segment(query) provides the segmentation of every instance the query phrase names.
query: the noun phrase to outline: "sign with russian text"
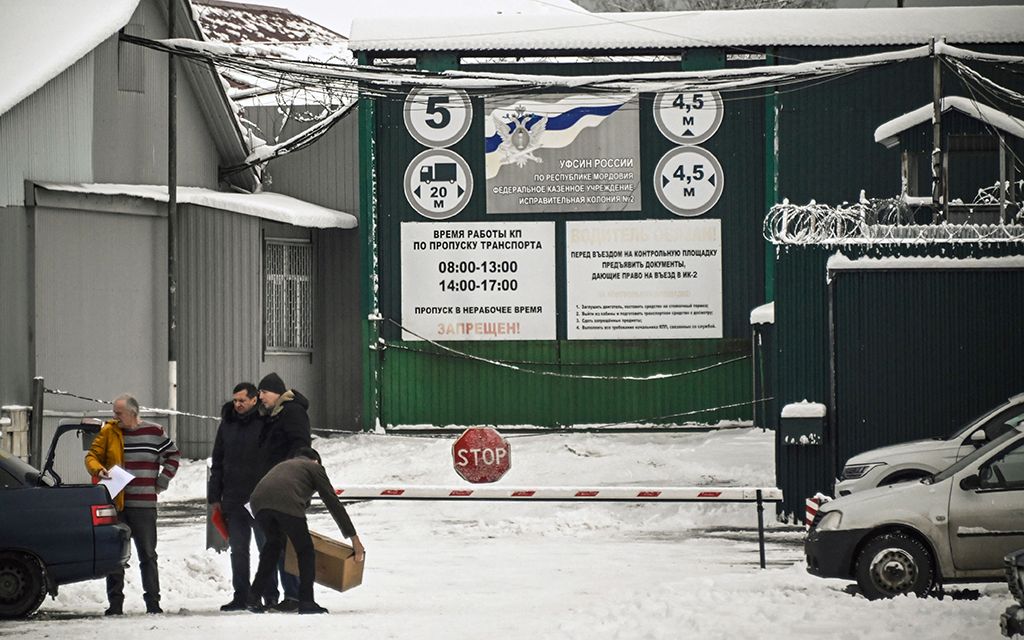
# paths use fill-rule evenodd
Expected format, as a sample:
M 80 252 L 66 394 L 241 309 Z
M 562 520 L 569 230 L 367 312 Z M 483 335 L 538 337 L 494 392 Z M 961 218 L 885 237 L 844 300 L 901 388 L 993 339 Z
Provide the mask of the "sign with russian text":
M 454 223 L 406 222 L 401 224 L 402 310 L 403 339 L 439 341 L 470 340 L 551 340 L 556 339 L 555 222 L 476 222 Z
M 695 220 L 586 221 L 566 223 L 567 297 L 567 338 L 572 339 L 678 339 L 719 338 L 723 336 L 721 242 L 721 221 L 717 219 Z
M 641 211 L 639 127 L 639 102 L 637 94 L 562 95 L 519 95 L 494 97 L 485 101 L 485 158 L 488 214 L 541 212 L 548 213 L 594 211 Z

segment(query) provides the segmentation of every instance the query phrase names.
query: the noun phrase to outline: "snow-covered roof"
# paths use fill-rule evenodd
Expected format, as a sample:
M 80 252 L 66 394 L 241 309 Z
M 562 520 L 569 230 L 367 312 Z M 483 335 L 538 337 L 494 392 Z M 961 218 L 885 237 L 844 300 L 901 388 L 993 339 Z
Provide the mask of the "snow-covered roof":
M 757 307 L 750 312 L 750 324 L 774 324 L 774 301 Z
M 921 257 L 893 257 L 877 258 L 863 257 L 851 259 L 837 252 L 828 259 L 827 266 L 828 271 L 847 270 L 889 270 L 908 269 L 913 270 L 936 269 L 944 270 L 957 269 L 1024 269 L 1024 256 L 983 257 L 979 258 Z
M 475 16 L 471 17 L 354 19 L 349 45 L 352 50 L 373 52 L 542 50 L 547 51 L 569 51 L 602 49 L 635 50 L 786 45 L 805 46 L 850 46 L 927 44 L 933 38 L 945 38 L 947 42 L 964 44 L 1024 42 L 1024 7 L 1018 6 L 858 9 L 774 9 L 685 12 L 626 13 Z
M 821 418 L 825 416 L 827 412 L 827 407 L 820 403 L 815 403 L 804 400 L 801 402 L 788 404 L 783 407 L 781 414 L 781 418 Z
M 101 2 L 84 2 L 79 0 L 2 0 L 0 6 L 0 114 L 4 113 L 46 84 L 128 23 L 140 0 L 105 0 Z
M 237 44 L 244 43 L 288 43 L 303 44 L 344 40 L 344 36 L 284 8 L 247 3 L 230 2 L 223 0 L 192 0 L 197 20 L 202 27 L 205 34 L 212 40 Z
M 223 210 L 307 228 L 357 228 L 358 218 L 352 214 L 323 207 L 281 194 L 265 192 L 250 194 L 231 192 L 222 192 L 196 187 L 178 187 L 177 192 L 177 202 Z M 89 195 L 134 197 L 159 202 L 168 202 L 168 191 L 165 185 L 90 184 L 63 184 L 37 181 L 36 186 L 49 191 Z
M 964 97 L 950 96 L 941 99 L 941 108 L 943 112 L 954 109 L 1013 135 L 1024 139 L 1024 121 L 993 108 Z M 911 112 L 893 119 L 879 126 L 874 133 L 874 139 L 889 148 L 898 143 L 900 133 L 925 122 L 931 122 L 933 113 L 933 105 L 927 104 Z

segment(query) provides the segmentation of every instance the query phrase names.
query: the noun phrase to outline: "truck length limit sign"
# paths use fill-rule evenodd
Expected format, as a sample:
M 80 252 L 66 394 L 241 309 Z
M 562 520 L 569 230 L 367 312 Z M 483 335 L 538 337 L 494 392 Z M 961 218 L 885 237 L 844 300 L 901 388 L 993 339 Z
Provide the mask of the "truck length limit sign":
M 553 222 L 502 222 L 498 223 L 406 222 L 401 227 L 402 267 L 402 323 L 405 329 L 403 340 L 427 339 L 434 341 L 472 340 L 552 340 L 556 338 L 555 229 Z

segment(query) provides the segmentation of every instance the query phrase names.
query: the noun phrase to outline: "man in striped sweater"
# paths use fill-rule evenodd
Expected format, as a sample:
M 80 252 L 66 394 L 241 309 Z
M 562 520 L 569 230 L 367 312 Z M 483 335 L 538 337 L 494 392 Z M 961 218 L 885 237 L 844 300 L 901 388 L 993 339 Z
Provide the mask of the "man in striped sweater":
M 179 466 L 179 451 L 160 426 L 141 423 L 139 416 L 139 402 L 127 393 L 114 400 L 114 420 L 107 422 L 102 428 L 93 443 L 85 461 L 88 470 L 95 478 L 110 478 L 109 470 L 117 464 L 136 477 L 114 498 L 119 520 L 130 527 L 138 555 L 147 613 L 161 613 L 159 579 L 156 548 L 157 538 L 157 495 L 167 488 Z M 109 605 L 105 615 L 121 615 L 123 611 L 124 570 L 107 575 L 107 590 Z

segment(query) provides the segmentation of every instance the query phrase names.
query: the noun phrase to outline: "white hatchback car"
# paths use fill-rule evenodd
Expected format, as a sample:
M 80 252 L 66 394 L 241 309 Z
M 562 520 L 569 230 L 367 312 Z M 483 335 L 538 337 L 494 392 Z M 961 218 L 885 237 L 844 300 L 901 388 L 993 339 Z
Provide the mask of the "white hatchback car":
M 1012 397 L 1006 402 L 976 418 L 947 438 L 937 438 L 903 443 L 871 450 L 854 456 L 847 461 L 836 487 L 836 496 L 841 497 L 866 489 L 919 479 L 939 472 L 1024 421 L 1024 392 Z

